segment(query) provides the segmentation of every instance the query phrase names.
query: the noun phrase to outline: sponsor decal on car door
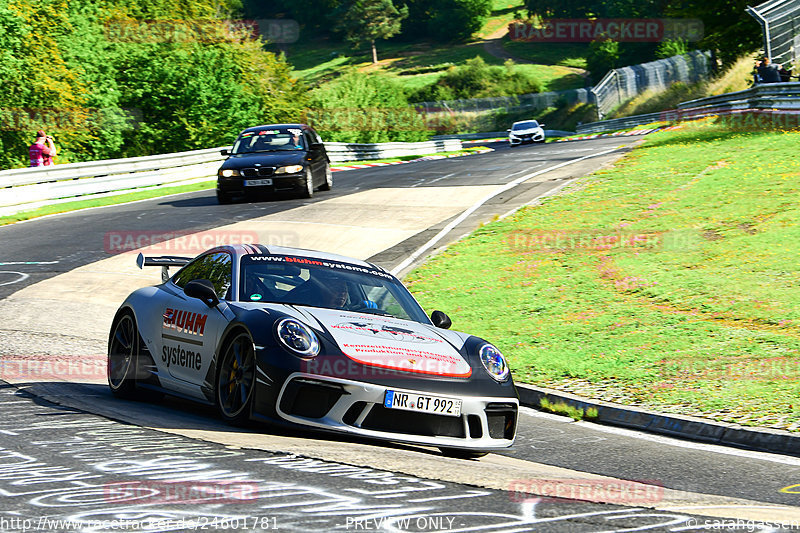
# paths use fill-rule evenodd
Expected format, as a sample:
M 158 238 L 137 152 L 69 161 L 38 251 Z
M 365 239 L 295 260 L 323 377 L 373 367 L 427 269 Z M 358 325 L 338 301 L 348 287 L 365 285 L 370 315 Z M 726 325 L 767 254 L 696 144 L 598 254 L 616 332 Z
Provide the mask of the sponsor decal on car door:
M 163 313 L 161 337 L 161 352 L 157 354 L 161 368 L 166 368 L 172 377 L 192 383 L 202 384 L 209 368 L 218 336 L 224 327 L 225 319 L 217 309 L 209 307 L 197 299 L 184 299 L 176 297 L 170 300 Z

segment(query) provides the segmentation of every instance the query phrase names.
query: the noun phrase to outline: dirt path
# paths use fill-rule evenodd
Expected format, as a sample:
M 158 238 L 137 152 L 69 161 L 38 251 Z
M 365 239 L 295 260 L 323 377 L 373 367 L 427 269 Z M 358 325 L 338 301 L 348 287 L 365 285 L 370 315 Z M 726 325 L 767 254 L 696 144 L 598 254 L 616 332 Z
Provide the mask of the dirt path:
M 504 49 L 502 45 L 502 39 L 508 32 L 508 28 L 504 26 L 487 36 L 483 44 L 485 51 L 493 56 L 504 60 L 511 59 L 518 64 L 531 64 L 531 61 L 513 56 Z

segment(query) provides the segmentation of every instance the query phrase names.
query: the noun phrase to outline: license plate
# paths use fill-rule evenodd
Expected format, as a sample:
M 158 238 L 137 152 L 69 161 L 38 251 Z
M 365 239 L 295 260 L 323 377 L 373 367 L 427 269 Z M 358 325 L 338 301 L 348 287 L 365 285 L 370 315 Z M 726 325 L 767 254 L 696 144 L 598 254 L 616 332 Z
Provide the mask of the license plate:
M 457 417 L 461 415 L 461 406 L 462 402 L 460 399 L 444 397 L 423 395 L 412 393 L 391 390 L 387 390 L 385 394 L 384 405 L 387 408 L 429 413 L 451 416 Z
M 245 180 L 244 183 L 245 186 L 259 186 L 272 185 L 272 179 L 255 179 L 253 180 Z

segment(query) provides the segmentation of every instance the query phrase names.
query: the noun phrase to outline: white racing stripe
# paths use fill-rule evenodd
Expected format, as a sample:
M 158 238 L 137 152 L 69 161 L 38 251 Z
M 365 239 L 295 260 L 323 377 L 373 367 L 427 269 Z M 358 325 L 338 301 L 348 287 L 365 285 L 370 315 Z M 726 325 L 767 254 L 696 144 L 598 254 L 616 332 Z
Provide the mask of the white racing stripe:
M 454 220 L 397 266 L 391 270 L 392 274 L 396 275 L 401 272 L 437 243 L 474 212 L 488 201 L 501 193 L 513 188 L 531 178 L 571 164 L 591 158 L 611 153 L 620 149 L 622 147 L 616 147 L 611 149 L 588 155 L 561 163 L 523 176 L 512 181 L 498 188 L 479 200 L 473 205 L 463 212 Z

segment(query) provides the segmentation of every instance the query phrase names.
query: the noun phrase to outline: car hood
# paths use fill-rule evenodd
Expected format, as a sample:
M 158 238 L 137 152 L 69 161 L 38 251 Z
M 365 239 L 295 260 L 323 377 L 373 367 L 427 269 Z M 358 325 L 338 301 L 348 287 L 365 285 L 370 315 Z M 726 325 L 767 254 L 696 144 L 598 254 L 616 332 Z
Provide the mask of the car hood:
M 257 166 L 274 167 L 302 164 L 306 153 L 302 151 L 279 151 L 275 152 L 267 152 L 231 155 L 221 166 L 222 169 L 234 169 L 249 168 Z
M 382 368 L 450 377 L 468 377 L 472 374 L 470 365 L 459 352 L 456 346 L 463 346 L 462 334 L 438 329 L 431 325 L 385 316 L 311 307 L 298 307 L 297 309 L 310 316 L 331 333 L 343 354 L 355 361 L 363 364 Z

